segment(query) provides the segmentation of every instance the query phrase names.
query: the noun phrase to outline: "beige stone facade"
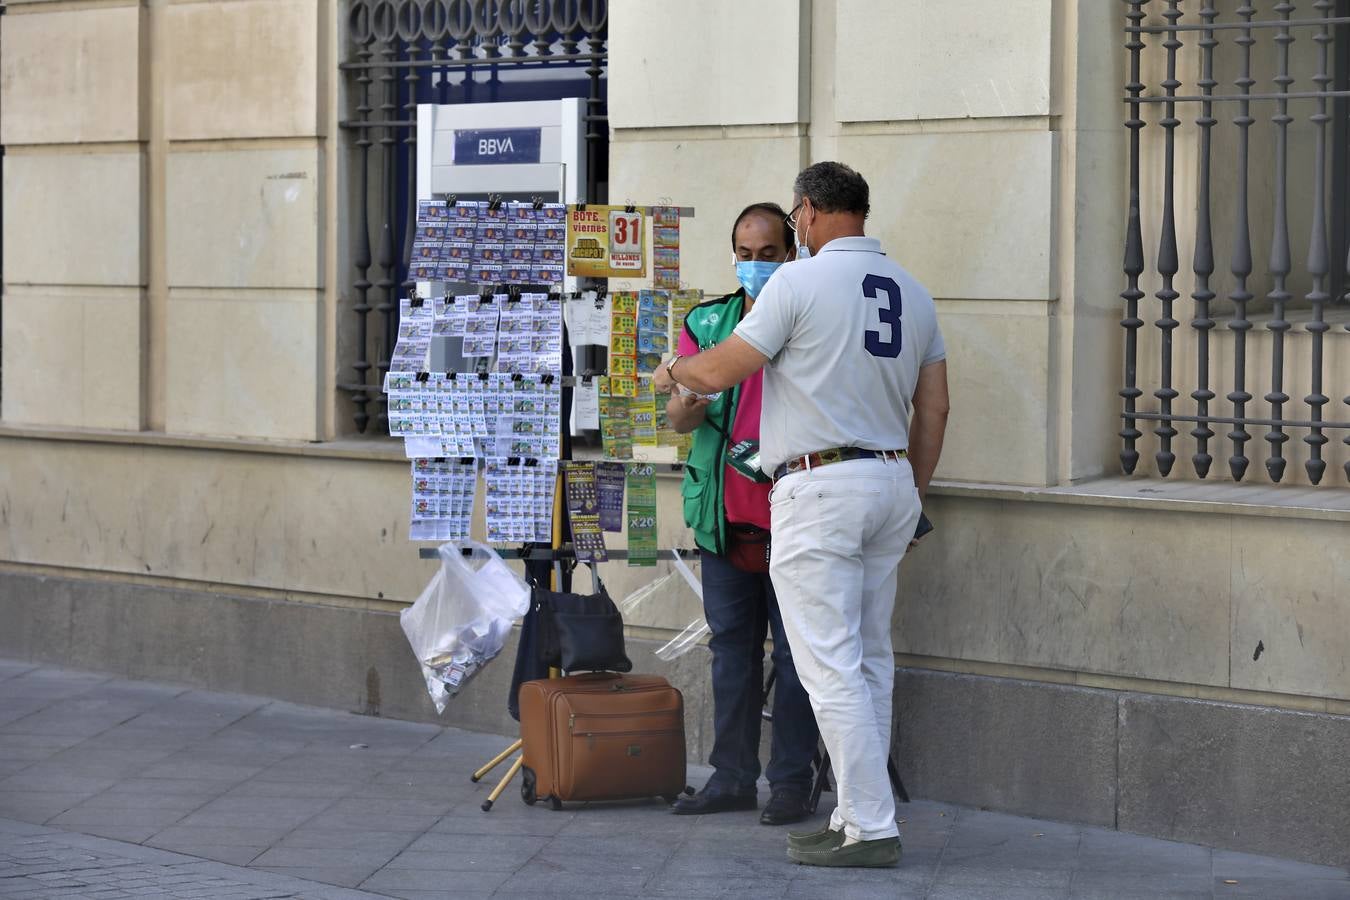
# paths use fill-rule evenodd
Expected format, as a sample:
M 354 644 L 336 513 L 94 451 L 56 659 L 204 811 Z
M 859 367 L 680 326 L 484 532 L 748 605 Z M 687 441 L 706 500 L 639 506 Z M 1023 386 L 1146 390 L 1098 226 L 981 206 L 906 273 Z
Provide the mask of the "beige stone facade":
M 942 4 L 913 0 L 699 0 L 676 4 L 623 0 L 609 4 L 610 199 L 649 202 L 667 196 L 698 210 L 683 226 L 683 279 L 714 293 L 735 285 L 726 246 L 730 217 L 752 200 L 789 201 L 792 176 L 810 160 L 837 158 L 855 165 L 872 183 L 871 232 L 934 292 L 949 349 L 954 412 L 933 505 L 938 532 L 906 562 L 895 634 L 902 660 L 930 668 L 1350 713 L 1349 565 L 1336 549 L 1350 536 L 1350 500 L 1344 487 L 1291 485 L 1162 482 L 1144 472 L 1117 479 L 1126 160 L 1121 94 L 1125 59 L 1117 4 L 1044 0 Z M 0 404 L 0 566 L 15 571 L 242 593 L 292 602 L 391 610 L 415 597 L 431 571 L 407 540 L 408 474 L 397 445 L 352 434 L 349 405 L 336 387 L 351 360 L 339 354 L 353 300 L 348 214 L 351 135 L 343 131 L 342 17 L 328 0 L 10 2 L 0 26 L 0 139 L 4 144 L 3 391 Z M 643 637 L 667 636 L 699 614 L 692 596 L 678 591 L 648 601 L 629 623 Z M 661 542 L 684 542 L 675 479 L 661 482 Z M 651 572 L 607 566 L 606 582 L 620 596 L 651 579 Z M 1327 354 L 1338 401 L 1350 361 L 1344 334 Z M 1335 480 L 1345 452 L 1335 440 L 1329 458 Z M 1295 343 L 1290 370 L 1304 365 L 1308 347 Z

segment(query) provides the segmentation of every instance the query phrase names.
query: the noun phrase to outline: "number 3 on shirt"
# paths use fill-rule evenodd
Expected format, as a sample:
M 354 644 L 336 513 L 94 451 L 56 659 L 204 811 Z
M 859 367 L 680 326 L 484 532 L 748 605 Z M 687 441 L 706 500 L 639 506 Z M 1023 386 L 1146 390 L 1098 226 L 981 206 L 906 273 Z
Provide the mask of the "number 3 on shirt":
M 865 349 L 874 356 L 885 358 L 897 358 L 902 350 L 902 297 L 900 287 L 892 278 L 868 274 L 861 285 L 864 296 L 870 299 L 878 299 L 880 293 L 885 295 L 884 302 L 878 309 L 880 323 L 886 327 L 885 331 L 888 336 L 883 340 L 883 331 L 868 329 L 865 334 Z

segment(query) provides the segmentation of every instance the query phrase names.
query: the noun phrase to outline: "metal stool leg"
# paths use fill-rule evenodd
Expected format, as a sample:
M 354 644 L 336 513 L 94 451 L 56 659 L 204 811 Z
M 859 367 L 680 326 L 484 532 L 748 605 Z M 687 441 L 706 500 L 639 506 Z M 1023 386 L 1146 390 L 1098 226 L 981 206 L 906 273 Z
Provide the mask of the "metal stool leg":
M 487 773 L 510 757 L 512 754 L 521 749 L 523 743 L 521 739 L 517 739 L 508 747 L 471 775 L 471 781 L 476 783 L 484 777 Z
M 810 808 L 813 814 L 816 810 L 822 791 L 828 789 L 828 776 L 831 770 L 831 765 L 828 753 L 823 751 L 817 755 L 817 774 L 810 798 Z M 887 771 L 893 789 L 901 802 L 906 803 L 912 802 L 899 774 L 895 758 L 892 754 L 888 756 Z
M 488 797 L 480 807 L 485 812 L 490 811 L 494 803 L 504 791 L 507 786 L 520 770 L 523 764 L 523 756 L 517 758 L 505 775 L 497 785 L 490 793 Z
M 902 781 L 899 775 L 897 764 L 893 753 L 888 757 L 887 768 L 889 777 L 893 788 L 903 803 L 910 803 L 910 798 Z
M 814 814 L 817 810 L 818 805 L 822 792 L 829 788 L 830 761 L 827 751 L 818 750 L 813 761 L 816 767 L 816 774 L 809 800 L 809 810 Z

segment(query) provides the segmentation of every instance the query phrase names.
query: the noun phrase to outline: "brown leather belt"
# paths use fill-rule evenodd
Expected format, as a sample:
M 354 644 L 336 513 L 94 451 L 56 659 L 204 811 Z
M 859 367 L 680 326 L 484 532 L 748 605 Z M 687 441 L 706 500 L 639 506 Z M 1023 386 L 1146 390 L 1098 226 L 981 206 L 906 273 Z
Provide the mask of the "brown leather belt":
M 907 450 L 879 451 L 853 447 L 839 447 L 791 458 L 777 468 L 772 475 L 775 481 L 791 473 L 814 468 L 832 463 L 859 459 L 880 458 L 891 456 L 902 458 L 907 456 Z

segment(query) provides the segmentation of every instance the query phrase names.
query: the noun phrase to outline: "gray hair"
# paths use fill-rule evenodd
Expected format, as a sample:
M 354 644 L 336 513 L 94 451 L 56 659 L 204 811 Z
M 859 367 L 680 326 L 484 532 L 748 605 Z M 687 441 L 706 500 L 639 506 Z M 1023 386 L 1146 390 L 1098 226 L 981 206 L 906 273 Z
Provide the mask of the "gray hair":
M 838 212 L 861 213 L 865 218 L 870 212 L 868 184 L 860 174 L 845 164 L 832 161 L 824 161 L 809 166 L 800 172 L 794 182 L 793 191 L 798 198 L 809 198 L 817 209 L 825 213 Z

